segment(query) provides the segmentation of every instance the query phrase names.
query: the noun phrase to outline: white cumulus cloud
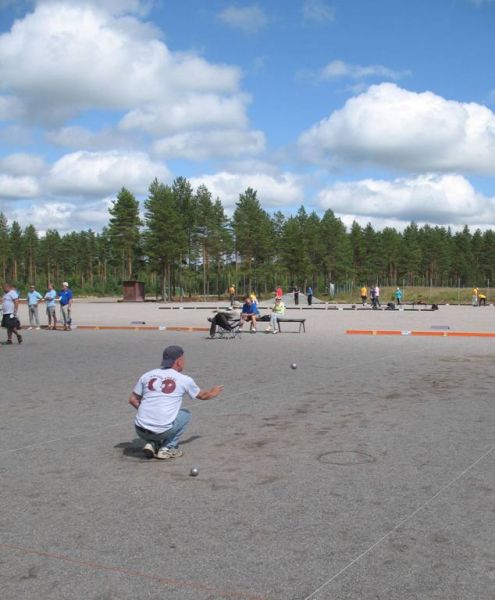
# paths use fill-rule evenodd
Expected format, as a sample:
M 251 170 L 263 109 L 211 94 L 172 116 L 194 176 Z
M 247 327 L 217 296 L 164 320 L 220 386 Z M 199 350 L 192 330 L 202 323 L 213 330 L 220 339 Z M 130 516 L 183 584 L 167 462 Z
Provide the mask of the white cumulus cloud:
M 0 198 L 4 198 L 8 199 L 13 198 L 33 198 L 37 196 L 40 190 L 38 181 L 35 177 L 25 176 L 14 176 L 6 174 L 0 174 Z
M 341 215 L 347 215 L 360 221 L 405 222 L 415 221 L 421 223 L 426 222 L 434 224 L 492 224 L 495 219 L 495 198 L 487 197 L 476 191 L 467 179 L 459 175 L 436 175 L 430 174 L 411 178 L 398 178 L 392 181 L 371 179 L 349 182 L 339 182 L 327 187 L 318 194 L 317 203 L 323 209 L 330 209 Z
M 5 119 L 12 114 L 43 123 L 61 123 L 89 109 L 157 112 L 162 120 L 171 122 L 185 104 L 189 109 L 188 116 L 201 123 L 202 98 L 208 104 L 228 102 L 239 94 L 240 69 L 229 66 L 212 64 L 196 54 L 172 52 L 160 38 L 160 34 L 155 27 L 132 16 L 117 16 L 97 7 L 97 3 L 81 5 L 59 1 L 38 5 L 34 12 L 15 22 L 11 30 L 0 35 L 0 116 Z M 242 124 L 245 124 L 245 98 L 237 99 Z M 232 118 L 229 112 L 227 119 L 230 127 Z M 210 120 L 208 110 L 205 119 Z
M 245 131 L 233 129 L 235 130 L 220 130 L 214 131 L 181 133 L 173 136 L 163 138 L 156 141 L 153 147 L 156 154 L 164 159 L 180 158 L 197 161 L 209 159 L 213 156 L 230 158 L 234 157 L 257 155 L 265 149 L 265 137 L 262 131 Z
M 257 191 L 259 200 L 264 207 L 274 207 L 281 208 L 302 203 L 304 199 L 304 192 L 299 178 L 291 173 L 283 173 L 276 175 L 260 172 L 249 173 L 241 172 L 232 172 L 223 171 L 214 174 L 191 178 L 191 183 L 194 187 L 205 185 L 209 190 L 214 198 L 218 196 L 226 208 L 232 209 L 242 193 L 249 187 Z
M 132 153 L 127 153 L 115 151 L 101 152 L 94 152 L 80 151 L 65 155 L 53 164 L 47 176 L 46 189 L 52 193 L 62 195 L 101 196 L 114 193 L 124 186 L 136 194 L 145 193 L 153 179 L 167 180 L 171 175 L 164 164 L 152 161 L 147 154 L 138 152 Z
M 445 99 L 431 92 L 416 93 L 403 89 L 392 83 L 385 83 L 368 88 L 366 92 L 348 100 L 342 109 L 336 111 L 302 134 L 299 139 L 300 148 L 303 156 L 306 160 L 325 165 L 344 163 L 372 165 L 415 172 L 460 172 L 490 175 L 495 174 L 495 114 L 486 107 L 475 103 L 464 103 Z
M 21 176 L 40 175 L 45 168 L 45 162 L 40 156 L 23 153 L 14 153 L 6 156 L 0 159 L 0 173 L 16 176 Z

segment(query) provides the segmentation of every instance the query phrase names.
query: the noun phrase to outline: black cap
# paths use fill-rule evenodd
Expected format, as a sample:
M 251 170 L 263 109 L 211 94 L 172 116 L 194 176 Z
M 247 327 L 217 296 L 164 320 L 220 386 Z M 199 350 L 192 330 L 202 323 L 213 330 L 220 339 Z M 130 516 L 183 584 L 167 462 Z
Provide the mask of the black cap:
M 171 367 L 175 362 L 179 358 L 185 353 L 182 347 L 174 345 L 165 348 L 163 352 L 161 367 L 165 369 Z

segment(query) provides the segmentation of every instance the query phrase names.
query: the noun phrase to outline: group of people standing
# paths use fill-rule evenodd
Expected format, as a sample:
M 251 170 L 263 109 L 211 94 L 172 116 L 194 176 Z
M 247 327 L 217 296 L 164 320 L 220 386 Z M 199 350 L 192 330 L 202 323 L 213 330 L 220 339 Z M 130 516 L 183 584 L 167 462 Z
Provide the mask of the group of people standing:
M 370 287 L 369 291 L 371 306 L 374 309 L 381 307 L 380 298 L 380 288 L 378 284 Z M 368 298 L 368 289 L 364 284 L 360 290 L 360 295 L 362 306 L 366 306 Z M 397 305 L 400 306 L 402 302 L 403 294 L 401 289 L 397 287 L 394 293 L 394 299 Z
M 48 283 L 48 289 L 43 296 L 32 283 L 29 287 L 26 298 L 27 302 L 29 319 L 29 329 L 40 330 L 39 305 L 42 301 L 46 303 L 46 311 L 49 330 L 55 330 L 57 325 L 56 303 L 58 299 L 60 310 L 60 319 L 63 323 L 63 330 L 71 330 L 72 317 L 71 313 L 72 309 L 73 294 L 69 287 L 68 282 L 63 282 L 61 291 L 56 291 L 52 283 Z M 19 301 L 19 294 L 15 286 L 6 282 L 3 286 L 4 293 L 2 303 L 2 325 L 7 331 L 7 344 L 12 344 L 13 334 L 17 337 L 18 343 L 22 343 L 23 339 L 20 333 L 20 322 L 18 317 Z

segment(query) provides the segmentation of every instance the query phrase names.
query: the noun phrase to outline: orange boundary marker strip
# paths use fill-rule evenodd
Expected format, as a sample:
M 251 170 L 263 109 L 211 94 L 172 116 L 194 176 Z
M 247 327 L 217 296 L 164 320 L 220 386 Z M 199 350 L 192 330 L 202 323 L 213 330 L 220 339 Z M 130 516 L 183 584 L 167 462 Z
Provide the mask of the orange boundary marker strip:
M 411 331 L 403 330 L 405 331 L 395 330 L 346 330 L 346 334 L 351 335 L 395 335 L 419 337 L 472 337 L 491 338 L 495 338 L 495 332 L 471 332 L 449 331 L 448 330 L 442 331 Z
M 152 574 L 120 568 L 93 562 L 88 562 L 53 553 L 38 551 L 32 548 L 11 544 L 0 544 L 0 549 L 8 550 L 12 550 L 24 553 L 57 560 L 62 561 L 90 569 L 118 573 L 130 577 L 136 577 L 145 579 L 177 588 L 187 588 L 214 595 L 220 598 L 242 598 L 246 600 L 263 600 L 262 597 L 243 592 L 223 590 L 191 582 L 158 576 Z

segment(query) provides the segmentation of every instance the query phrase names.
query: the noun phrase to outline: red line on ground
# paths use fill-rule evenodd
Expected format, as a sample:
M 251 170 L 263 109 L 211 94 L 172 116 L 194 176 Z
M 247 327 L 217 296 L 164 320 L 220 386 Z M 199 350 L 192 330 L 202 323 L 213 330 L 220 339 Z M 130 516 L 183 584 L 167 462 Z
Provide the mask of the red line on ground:
M 90 562 L 82 561 L 65 556 L 53 553 L 38 551 L 34 549 L 26 547 L 10 544 L 0 544 L 1 549 L 13 550 L 42 557 L 50 558 L 93 569 L 122 574 L 131 577 L 137 577 L 146 579 L 178 588 L 187 588 L 203 592 L 214 593 L 225 598 L 242 598 L 248 600 L 265 600 L 261 597 L 252 595 L 247 593 L 234 591 L 228 591 L 201 585 L 195 583 L 157 576 L 152 574 Z

